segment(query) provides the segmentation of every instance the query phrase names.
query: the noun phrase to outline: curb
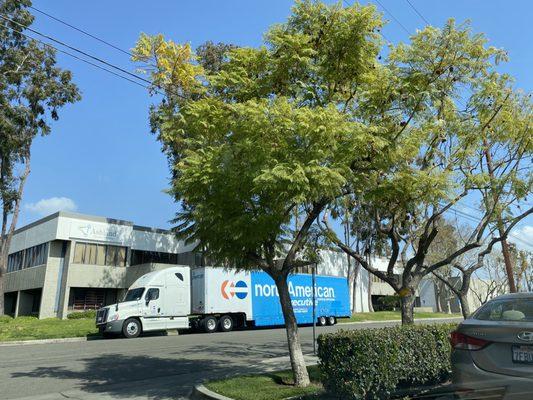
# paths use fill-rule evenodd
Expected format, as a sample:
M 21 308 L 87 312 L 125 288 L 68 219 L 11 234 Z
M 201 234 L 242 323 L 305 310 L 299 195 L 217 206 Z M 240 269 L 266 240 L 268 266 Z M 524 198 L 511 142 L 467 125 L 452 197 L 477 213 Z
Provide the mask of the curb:
M 23 345 L 42 344 L 63 343 L 80 342 L 96 340 L 101 340 L 97 337 L 92 338 L 82 337 L 74 337 L 70 338 L 63 338 L 47 339 L 29 340 L 7 341 L 0 341 L 0 347 Z M 349 325 L 370 324 L 395 323 L 401 322 L 401 320 L 384 320 L 380 321 L 367 321 L 345 322 L 339 322 L 337 326 Z M 455 321 L 462 320 L 462 317 L 448 317 L 444 318 L 427 318 L 414 320 L 416 322 L 451 321 Z M 168 336 L 178 335 L 177 333 L 168 331 Z
M 233 399 L 216 393 L 208 389 L 203 385 L 202 384 L 194 386 L 191 397 L 190 398 L 194 400 L 233 400 Z
M 23 345 L 44 344 L 59 343 L 82 342 L 91 340 L 98 340 L 98 338 L 93 339 L 93 338 L 90 339 L 86 337 L 74 337 L 70 338 L 61 338 L 51 339 L 29 340 L 7 341 L 0 342 L 0 347 Z

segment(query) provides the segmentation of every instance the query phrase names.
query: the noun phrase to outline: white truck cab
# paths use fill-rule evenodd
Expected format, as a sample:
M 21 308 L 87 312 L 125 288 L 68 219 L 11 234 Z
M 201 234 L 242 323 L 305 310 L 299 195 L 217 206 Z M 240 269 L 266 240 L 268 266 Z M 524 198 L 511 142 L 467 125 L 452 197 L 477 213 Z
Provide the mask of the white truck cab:
M 185 328 L 189 328 L 189 315 L 191 311 L 190 276 L 190 267 L 172 267 L 159 271 L 151 272 L 139 278 L 128 290 L 122 302 L 105 307 L 97 311 L 96 323 L 101 333 L 106 336 L 122 333 L 127 338 L 137 337 L 141 332 Z

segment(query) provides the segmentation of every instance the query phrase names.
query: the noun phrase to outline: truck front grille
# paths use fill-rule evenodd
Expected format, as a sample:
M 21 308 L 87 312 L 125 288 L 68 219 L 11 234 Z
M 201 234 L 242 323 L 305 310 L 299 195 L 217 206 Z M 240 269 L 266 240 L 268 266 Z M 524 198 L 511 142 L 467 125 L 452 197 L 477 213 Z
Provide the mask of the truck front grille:
M 102 308 L 97 311 L 96 318 L 96 323 L 97 325 L 106 323 L 109 309 L 106 307 L 107 308 Z

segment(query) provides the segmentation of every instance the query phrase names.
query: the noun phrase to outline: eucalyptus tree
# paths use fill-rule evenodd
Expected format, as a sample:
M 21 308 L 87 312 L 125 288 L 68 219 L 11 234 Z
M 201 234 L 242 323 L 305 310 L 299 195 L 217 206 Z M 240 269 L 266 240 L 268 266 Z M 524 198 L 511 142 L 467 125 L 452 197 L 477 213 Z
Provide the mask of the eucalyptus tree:
M 0 244 L 0 315 L 4 313 L 4 282 L 10 244 L 17 223 L 25 182 L 30 172 L 31 146 L 35 137 L 39 135 L 48 135 L 51 131 L 50 120 L 57 120 L 59 111 L 66 104 L 78 101 L 80 97 L 77 87 L 71 82 L 71 73 L 56 66 L 55 50 L 26 37 L 21 26 L 30 26 L 34 19 L 27 9 L 32 3 L 28 0 L 6 0 L 0 3 L 0 14 L 3 18 L 0 27 L 0 194 L 2 205 L 2 220 Z
M 244 269 L 261 269 L 270 275 L 276 284 L 285 321 L 289 352 L 296 386 L 308 386 L 309 380 L 298 337 L 298 329 L 287 286 L 287 277 L 298 267 L 316 260 L 311 232 L 316 218 L 328 205 L 348 190 L 350 185 L 358 181 L 362 184 L 390 157 L 380 155 L 386 151 L 390 136 L 387 130 L 371 123 L 363 124 L 356 115 L 355 98 L 370 92 L 379 78 L 379 53 L 382 43 L 380 32 L 383 22 L 375 7 L 355 5 L 345 9 L 339 4 L 329 6 L 318 2 L 302 1 L 296 3 L 287 22 L 272 27 L 266 32 L 264 44 L 258 48 L 248 47 L 230 48 L 212 64 L 195 54 L 188 44 L 181 45 L 157 36 L 141 35 L 134 51 L 134 59 L 153 81 L 153 92 L 164 92 L 164 98 L 150 110 L 152 126 L 169 160 L 172 173 L 171 192 L 180 206 L 176 219 L 178 234 L 201 243 L 211 260 L 221 265 Z M 297 225 L 293 223 L 295 212 L 301 220 Z M 216 65 L 207 70 L 203 65 Z

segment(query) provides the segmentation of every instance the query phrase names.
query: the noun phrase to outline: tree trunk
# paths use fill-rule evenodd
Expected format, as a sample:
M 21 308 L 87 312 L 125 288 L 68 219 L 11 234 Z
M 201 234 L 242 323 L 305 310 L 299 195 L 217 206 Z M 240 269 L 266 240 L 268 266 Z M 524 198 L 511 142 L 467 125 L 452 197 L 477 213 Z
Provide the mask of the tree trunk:
M 279 295 L 280 303 L 284 317 L 289 351 L 291 365 L 293 373 L 295 386 L 300 387 L 305 387 L 309 385 L 310 381 L 300 343 L 298 333 L 298 328 L 292 305 L 287 282 L 287 277 L 283 275 L 276 278 L 275 280 Z
M 414 324 L 414 309 L 415 299 L 414 290 L 409 289 L 409 293 L 401 297 L 401 313 L 402 325 L 410 325 Z
M 372 302 L 372 277 L 373 275 L 369 272 L 367 272 L 368 276 L 368 304 L 369 312 L 374 312 L 374 310 Z
M 357 282 L 360 271 L 361 266 L 360 265 L 357 261 L 354 261 L 353 274 L 353 282 L 351 283 L 352 289 L 352 303 L 353 307 L 352 310 L 352 314 L 356 311 L 357 297 Z M 362 304 L 361 305 L 361 312 L 363 311 Z
M 436 311 L 437 313 L 441 313 L 442 312 L 441 303 L 440 305 L 441 290 L 440 286 L 441 286 L 440 282 L 435 282 L 435 288 L 436 294 L 435 292 L 436 304 Z
M 469 303 L 467 297 L 467 295 L 462 293 L 458 296 L 459 298 L 460 305 L 461 307 L 461 311 L 464 318 L 466 319 L 471 315 Z
M 9 229 L 7 229 L 8 222 L 7 221 L 8 214 L 7 210 L 7 206 L 4 200 L 3 208 L 2 227 L 2 236 L 0 239 L 1 243 L 0 250 L 0 316 L 4 314 L 4 286 L 5 274 L 7 270 L 8 255 L 12 237 L 17 223 L 20 209 L 20 206 L 26 180 L 30 172 L 30 155 L 28 151 L 25 160 L 25 169 L 19 179 L 19 186 L 17 192 L 17 197 L 14 203 L 11 220 L 9 225 Z
M 4 283 L 3 272 L 0 272 L 0 316 L 3 316 L 5 313 L 4 294 Z

